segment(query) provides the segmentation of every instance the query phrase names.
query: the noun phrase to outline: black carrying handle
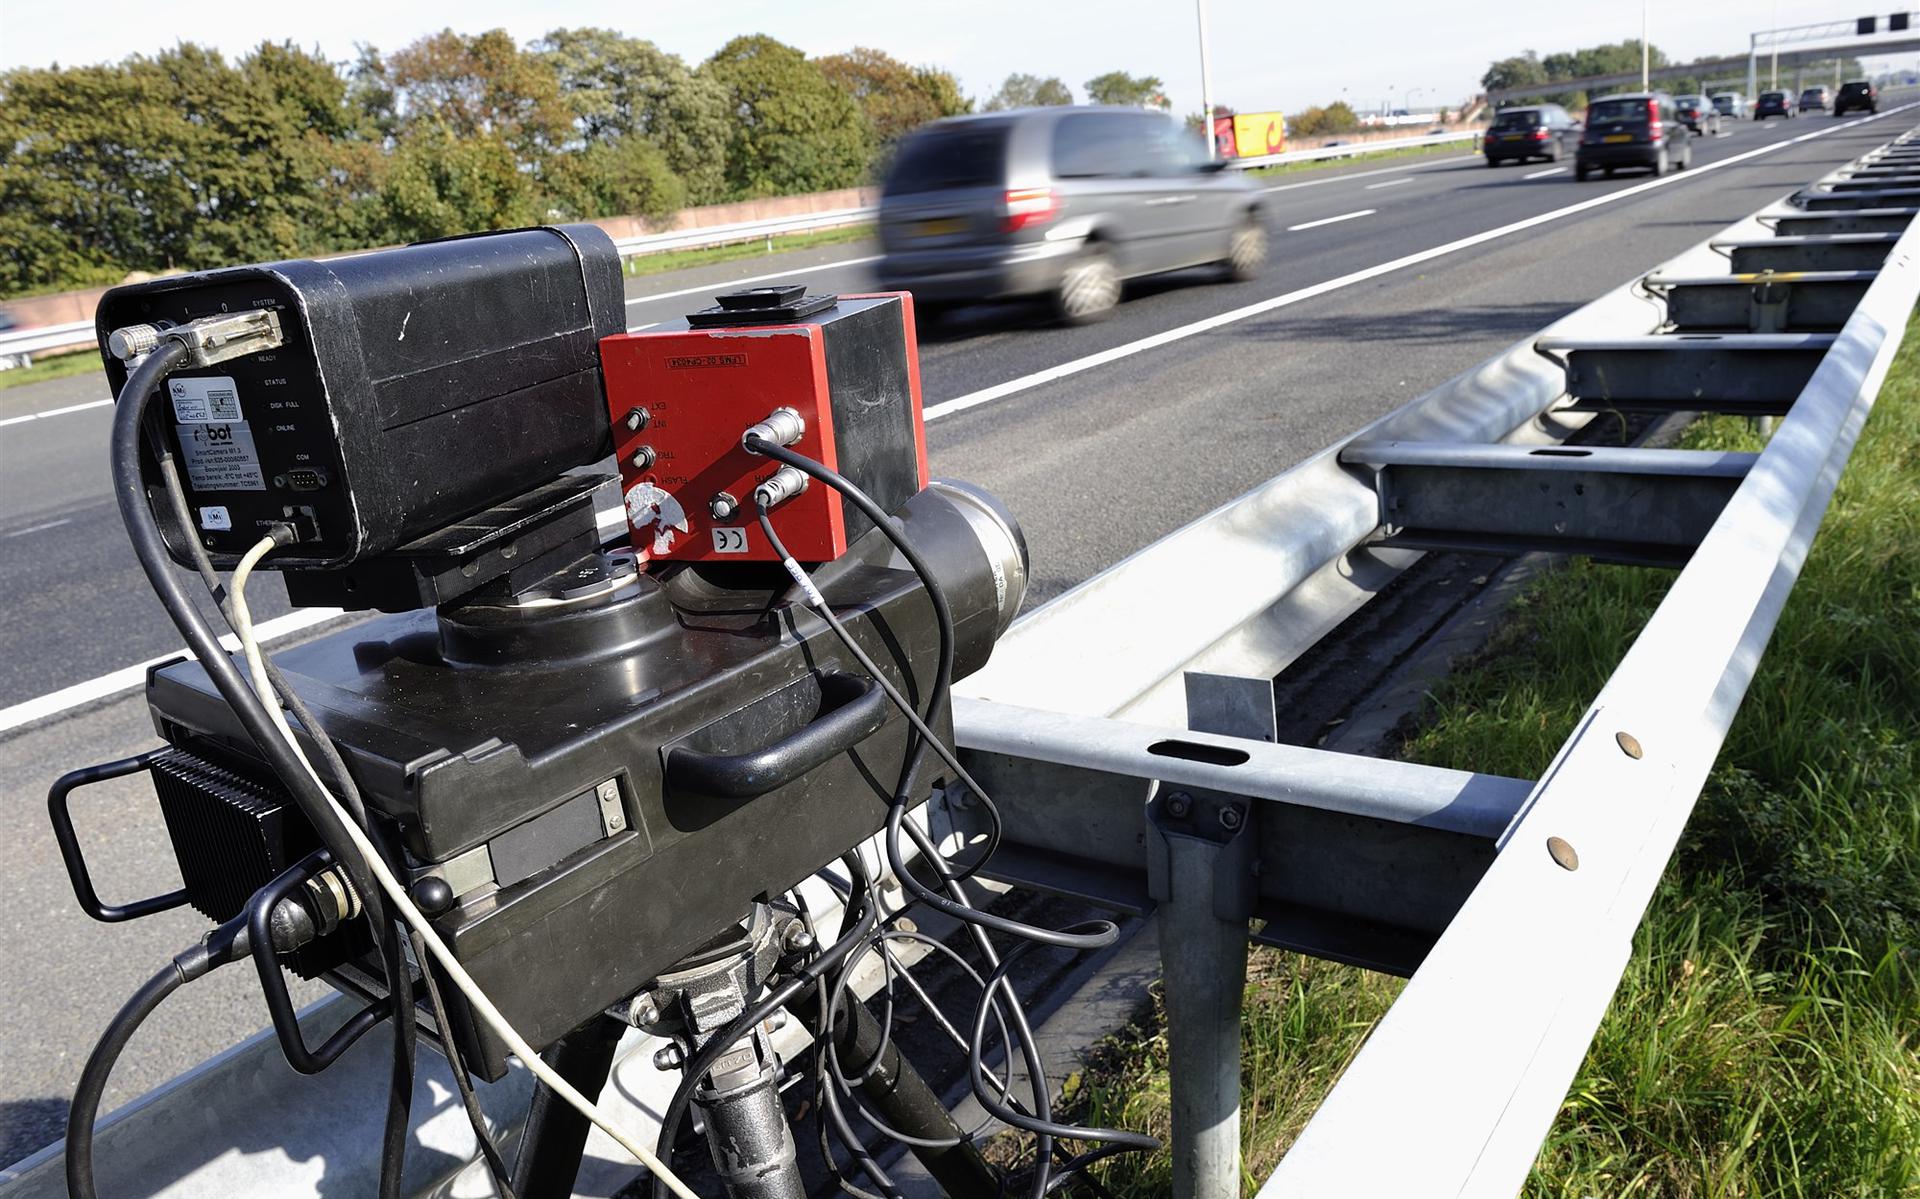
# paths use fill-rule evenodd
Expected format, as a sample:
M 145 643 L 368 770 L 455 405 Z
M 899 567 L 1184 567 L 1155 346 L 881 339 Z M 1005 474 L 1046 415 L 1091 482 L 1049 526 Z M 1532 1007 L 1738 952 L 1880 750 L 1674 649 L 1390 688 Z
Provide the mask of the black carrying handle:
M 666 755 L 665 782 L 669 790 L 732 799 L 753 799 L 787 785 L 878 731 L 887 718 L 887 697 L 873 680 L 834 671 L 821 676 L 820 686 L 823 703 L 833 705 L 799 730 L 757 751 L 730 755 L 710 754 L 683 746 L 673 746 Z
M 314 851 L 254 893 L 245 910 L 251 951 L 276 1036 L 289 1065 L 300 1074 L 315 1075 L 327 1068 L 367 1031 L 388 1017 L 390 1007 L 385 996 L 374 998 L 348 1019 L 316 1051 L 308 1048 L 299 1025 L 296 1008 L 288 990 L 273 943 L 272 922 L 275 907 L 333 862 L 330 854 L 323 849 Z
M 162 747 L 126 759 L 72 770 L 54 782 L 48 793 L 48 813 L 59 848 L 77 900 L 83 911 L 95 920 L 108 923 L 123 922 L 179 907 L 188 902 L 188 892 L 183 889 L 119 905 L 106 904 L 99 898 L 91 879 L 69 810 L 69 798 L 72 792 L 82 787 L 146 770 L 170 748 Z

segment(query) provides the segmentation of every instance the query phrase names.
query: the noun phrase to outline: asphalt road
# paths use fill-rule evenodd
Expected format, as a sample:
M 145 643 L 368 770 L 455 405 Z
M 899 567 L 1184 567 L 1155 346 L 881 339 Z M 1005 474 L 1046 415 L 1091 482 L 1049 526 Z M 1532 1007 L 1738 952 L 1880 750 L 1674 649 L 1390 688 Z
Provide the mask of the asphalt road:
M 1035 561 L 1030 603 L 1048 598 L 1603 292 L 1913 124 L 1909 112 L 1859 126 L 1817 118 L 1737 127 L 1726 137 L 1698 143 L 1695 168 L 1646 189 L 1644 174 L 1576 185 L 1569 166 L 1487 167 L 1455 155 L 1271 181 L 1272 261 L 1258 281 L 1230 285 L 1198 270 L 1139 283 L 1111 319 L 1090 328 L 1050 327 L 1036 306 L 976 307 L 923 332 L 921 356 L 934 473 L 971 479 L 995 491 L 1022 520 Z M 141 702 L 130 694 L 0 736 L 0 784 L 13 835 L 0 839 L 0 871 L 9 901 L 0 920 L 0 1163 L 54 1138 L 81 1061 L 109 1014 L 157 964 L 199 933 L 197 922 L 176 912 L 131 926 L 95 926 L 75 910 L 40 804 L 48 781 L 70 766 L 134 753 L 155 743 Z M 104 459 L 106 406 L 0 426 L 0 709 L 173 650 L 180 643 L 143 584 L 111 506 Z M 107 1103 L 119 1103 L 264 1025 L 264 1008 L 245 974 L 229 970 L 172 999 L 127 1051 Z M 869 288 L 871 246 L 856 243 L 629 281 L 629 323 L 642 327 L 704 304 L 710 292 L 778 271 L 819 291 Z M 104 893 L 115 898 L 165 889 L 170 872 L 163 828 L 140 789 L 107 787 L 85 808 Z M 104 398 L 101 378 L 88 376 L 0 391 L 0 421 Z M 1534 223 L 1436 254 L 1435 250 L 1530 219 Z M 276 583 L 265 616 L 286 609 Z

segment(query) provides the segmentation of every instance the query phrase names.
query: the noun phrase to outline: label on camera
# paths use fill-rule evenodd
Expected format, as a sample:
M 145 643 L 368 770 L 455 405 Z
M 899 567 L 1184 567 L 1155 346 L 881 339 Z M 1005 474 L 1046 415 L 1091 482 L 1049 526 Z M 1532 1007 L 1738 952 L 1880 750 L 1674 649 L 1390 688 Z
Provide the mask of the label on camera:
M 748 552 L 748 544 L 746 530 L 740 527 L 713 527 L 712 532 L 715 553 L 741 554 Z
M 169 383 L 170 396 L 176 421 L 180 423 L 236 422 L 242 419 L 235 383 L 231 377 L 190 377 L 173 379 Z
M 199 509 L 201 528 L 207 531 L 230 531 L 233 526 L 228 508 L 224 506 L 204 506 Z
M 194 423 L 178 426 L 177 433 L 190 484 L 195 491 L 265 490 L 265 480 L 248 423 L 243 421 Z

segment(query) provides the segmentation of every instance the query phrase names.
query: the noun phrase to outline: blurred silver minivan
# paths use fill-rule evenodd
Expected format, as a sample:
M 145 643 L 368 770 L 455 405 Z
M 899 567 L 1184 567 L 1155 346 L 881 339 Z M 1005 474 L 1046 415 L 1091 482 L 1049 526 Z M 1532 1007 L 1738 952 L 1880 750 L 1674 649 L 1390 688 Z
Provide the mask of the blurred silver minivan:
M 1048 297 L 1061 319 L 1077 323 L 1096 319 L 1115 306 L 1126 279 L 1205 264 L 1219 264 L 1231 279 L 1257 276 L 1268 251 L 1259 189 L 1239 174 L 1207 160 L 1205 144 L 1166 115 L 1122 107 L 1052 107 L 942 119 L 905 138 L 884 184 L 879 208 L 880 282 L 885 289 L 911 291 L 918 309 L 931 314 L 956 303 L 1037 295 Z

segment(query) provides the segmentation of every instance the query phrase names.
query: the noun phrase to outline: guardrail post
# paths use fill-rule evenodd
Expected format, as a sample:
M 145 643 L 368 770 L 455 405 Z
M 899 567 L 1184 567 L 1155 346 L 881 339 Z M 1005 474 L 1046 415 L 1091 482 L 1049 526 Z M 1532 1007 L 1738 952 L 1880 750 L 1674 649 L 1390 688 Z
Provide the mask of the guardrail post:
M 1158 793 L 1148 808 L 1149 893 L 1156 900 L 1168 1044 L 1172 1119 L 1173 1193 L 1176 1199 L 1237 1199 L 1240 1194 L 1240 1029 L 1247 960 L 1248 924 L 1257 902 L 1254 807 L 1242 797 L 1206 791 L 1165 789 Z M 1186 678 L 1190 723 L 1199 730 L 1273 740 L 1275 717 L 1271 682 L 1189 673 Z

